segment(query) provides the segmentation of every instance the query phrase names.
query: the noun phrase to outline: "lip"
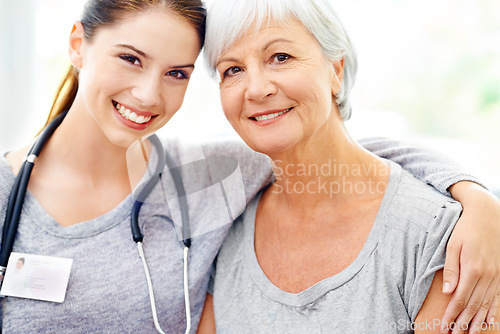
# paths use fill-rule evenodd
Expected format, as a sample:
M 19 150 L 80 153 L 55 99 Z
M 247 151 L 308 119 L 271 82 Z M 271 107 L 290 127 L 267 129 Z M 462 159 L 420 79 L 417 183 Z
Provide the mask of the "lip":
M 261 126 L 265 126 L 277 122 L 283 118 L 291 111 L 295 108 L 294 107 L 290 107 L 288 108 L 282 109 L 270 110 L 263 112 L 252 114 L 248 119 L 255 123 L 254 124 Z M 270 119 L 265 120 L 261 120 L 259 121 L 255 119 L 255 117 L 273 114 L 277 113 L 284 112 L 285 110 L 286 112 L 280 115 Z
M 268 115 L 285 111 L 285 110 L 292 109 L 292 107 L 288 108 L 280 109 L 273 110 L 270 110 L 258 113 L 253 114 L 248 118 L 254 118 L 260 116 Z
M 141 131 L 146 129 L 153 121 L 153 120 L 159 115 L 148 112 L 143 112 L 136 109 L 130 107 L 119 102 L 113 100 L 112 107 L 113 108 L 115 117 L 123 124 L 129 128 L 135 130 Z M 130 110 L 130 111 L 135 113 L 139 116 L 149 117 L 150 115 L 151 119 L 148 122 L 140 124 L 131 121 L 126 119 L 120 114 L 116 108 L 117 103 Z

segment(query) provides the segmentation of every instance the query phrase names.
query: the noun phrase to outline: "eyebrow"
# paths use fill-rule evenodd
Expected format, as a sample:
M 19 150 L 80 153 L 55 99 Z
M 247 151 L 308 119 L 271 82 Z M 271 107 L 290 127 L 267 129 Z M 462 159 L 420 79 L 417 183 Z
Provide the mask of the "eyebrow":
M 272 40 L 265 44 L 262 50 L 264 51 L 268 49 L 271 45 L 276 43 L 281 42 L 293 43 L 293 41 L 288 39 L 282 38 L 275 38 L 277 39 Z M 218 61 L 215 65 L 216 68 L 220 63 L 227 62 L 238 62 L 238 59 L 233 57 L 229 57 L 231 58 L 223 58 Z
M 294 41 L 283 38 L 277 38 L 275 39 L 270 41 L 264 46 L 263 50 L 267 50 L 271 45 L 275 43 L 281 42 L 294 43 L 292 42 Z
M 131 45 L 125 44 L 118 44 L 115 46 L 120 47 L 127 48 L 135 52 L 141 56 L 147 59 L 151 58 L 147 55 L 147 54 Z M 193 64 L 188 64 L 184 65 L 172 66 L 174 68 L 195 68 L 195 65 Z
M 171 66 L 174 68 L 193 68 L 194 70 L 195 66 L 194 64 L 189 64 L 185 65 Z
M 138 49 L 133 46 L 126 44 L 118 44 L 115 46 L 120 47 L 127 48 L 135 52 L 145 58 L 149 58 L 149 56 L 145 53 L 142 51 Z

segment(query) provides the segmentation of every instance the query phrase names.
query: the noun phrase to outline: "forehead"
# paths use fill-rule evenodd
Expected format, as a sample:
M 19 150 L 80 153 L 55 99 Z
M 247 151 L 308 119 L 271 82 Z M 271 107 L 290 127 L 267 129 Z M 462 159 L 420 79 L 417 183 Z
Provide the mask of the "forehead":
M 319 46 L 317 40 L 301 22 L 297 19 L 292 17 L 287 19 L 279 20 L 268 18 L 261 22 L 254 22 L 244 31 L 240 33 L 240 34 L 221 56 L 221 57 L 241 47 L 245 48 L 250 46 L 259 47 L 273 41 L 280 41 L 295 45 L 306 47 Z
M 305 27 L 299 20 L 294 17 L 289 17 L 281 19 L 276 19 L 272 17 L 268 17 L 262 20 L 255 20 L 249 25 L 248 29 L 241 32 L 239 37 L 241 37 L 253 34 L 254 35 L 263 35 L 271 33 L 274 34 L 292 34 L 297 33 L 306 34 L 309 32 Z
M 185 50 L 194 50 L 199 51 L 200 45 L 198 34 L 194 26 L 168 9 L 156 9 L 146 10 L 125 14 L 112 25 L 101 27 L 97 32 L 91 43 L 99 40 L 106 43 L 120 44 L 124 40 L 139 48 L 143 45 L 149 48 L 153 46 L 158 47 L 168 44 L 173 51 L 181 48 Z

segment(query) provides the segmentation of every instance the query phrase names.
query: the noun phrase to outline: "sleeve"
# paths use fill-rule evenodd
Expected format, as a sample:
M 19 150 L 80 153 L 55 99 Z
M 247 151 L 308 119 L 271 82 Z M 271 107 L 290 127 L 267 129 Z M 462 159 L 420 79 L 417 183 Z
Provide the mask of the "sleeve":
M 424 302 L 433 281 L 435 272 L 444 268 L 447 242 L 461 213 L 461 207 L 459 203 L 451 200 L 443 202 L 433 217 L 434 221 L 430 223 L 424 236 L 419 242 L 419 249 L 415 255 L 416 259 L 413 270 L 413 283 L 406 287 L 406 296 L 405 301 L 408 306 L 408 313 L 412 321 L 414 321 L 420 309 Z
M 432 150 L 419 147 L 396 140 L 385 138 L 375 137 L 377 138 L 366 138 L 359 140 L 359 143 L 368 150 L 379 156 L 393 161 L 397 163 L 420 180 L 431 185 L 443 194 L 450 196 L 448 189 L 451 185 L 461 181 L 471 181 L 479 184 L 484 187 L 480 181 L 474 176 L 467 173 L 455 162 L 442 154 Z
M 3 225 L 4 225 L 8 201 L 13 184 L 8 176 L 10 172 L 10 166 L 6 162 L 5 157 L 5 152 L 1 152 L 0 163 L 0 230 L 3 229 Z M 3 318 L 2 303 L 0 298 L 0 334 L 2 331 Z M 1 246 L 1 240 L 0 243 Z

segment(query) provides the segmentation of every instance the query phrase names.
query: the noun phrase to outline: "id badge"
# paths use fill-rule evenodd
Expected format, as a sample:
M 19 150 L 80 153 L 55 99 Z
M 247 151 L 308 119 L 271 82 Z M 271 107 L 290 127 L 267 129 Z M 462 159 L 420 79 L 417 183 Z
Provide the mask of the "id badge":
M 61 303 L 64 301 L 68 284 L 73 260 L 66 258 L 54 257 L 13 252 L 10 256 L 0 294 L 6 296 L 25 298 Z

